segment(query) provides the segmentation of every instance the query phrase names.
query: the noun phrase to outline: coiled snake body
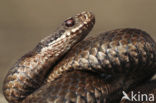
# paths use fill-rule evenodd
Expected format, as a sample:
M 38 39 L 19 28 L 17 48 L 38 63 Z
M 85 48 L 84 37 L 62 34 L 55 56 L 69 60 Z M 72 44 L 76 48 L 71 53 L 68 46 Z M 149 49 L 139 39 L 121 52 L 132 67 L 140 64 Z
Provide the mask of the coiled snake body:
M 95 37 L 92 37 L 82 40 L 91 30 L 95 22 L 95 18 L 93 14 L 89 12 L 83 12 L 79 14 L 64 21 L 63 23 L 52 35 L 48 36 L 39 42 L 39 44 L 30 52 L 25 55 L 19 59 L 15 65 L 10 69 L 4 81 L 3 89 L 4 95 L 10 103 L 53 103 L 109 103 L 111 102 L 116 103 L 120 101 L 122 94 L 123 90 L 127 92 L 148 80 L 153 76 L 156 70 L 156 44 L 154 40 L 145 32 L 141 30 L 137 29 L 128 28 L 122 29 L 118 29 L 99 34 Z

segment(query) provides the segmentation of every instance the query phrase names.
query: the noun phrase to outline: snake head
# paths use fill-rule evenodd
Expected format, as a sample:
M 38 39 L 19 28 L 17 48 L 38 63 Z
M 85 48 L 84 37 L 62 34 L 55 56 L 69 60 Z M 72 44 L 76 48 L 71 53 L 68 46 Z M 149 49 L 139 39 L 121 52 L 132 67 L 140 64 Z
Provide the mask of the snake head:
M 82 12 L 76 15 L 65 20 L 61 26 L 62 31 L 63 30 L 66 37 L 71 37 L 69 38 L 73 41 L 71 42 L 77 42 L 83 39 L 85 39 L 83 38 L 87 36 L 86 35 L 90 32 L 93 27 L 95 23 L 95 18 L 94 14 L 90 13 L 92 12 L 87 12 L 86 11 Z
M 75 33 L 78 32 L 76 33 L 80 32 L 78 33 L 85 31 L 90 31 L 92 28 L 95 22 L 95 18 L 93 14 L 90 12 L 83 12 L 81 13 L 67 19 L 67 21 L 66 19 L 62 25 L 63 26 L 65 30 L 69 30 L 67 31 L 71 33 Z
M 59 44 L 62 44 L 63 43 L 66 49 L 66 45 L 67 46 L 70 48 L 78 42 L 84 39 L 87 35 L 92 29 L 95 23 L 95 16 L 90 12 L 82 12 L 78 14 L 65 20 L 64 21 L 57 29 L 53 34 L 48 36 L 41 40 L 40 45 L 44 47 L 45 45 L 47 46 L 55 44 L 58 44 L 59 40 L 61 43 Z
M 64 35 L 62 35 L 62 37 L 66 37 L 66 41 L 65 39 L 67 45 L 65 46 L 68 48 L 70 48 L 78 42 L 84 39 L 87 35 L 92 29 L 95 23 L 95 18 L 94 14 L 90 13 L 92 12 L 87 12 L 86 11 L 82 12 L 72 17 L 68 18 L 64 21 L 59 29 L 61 29 L 61 32 L 62 30 Z

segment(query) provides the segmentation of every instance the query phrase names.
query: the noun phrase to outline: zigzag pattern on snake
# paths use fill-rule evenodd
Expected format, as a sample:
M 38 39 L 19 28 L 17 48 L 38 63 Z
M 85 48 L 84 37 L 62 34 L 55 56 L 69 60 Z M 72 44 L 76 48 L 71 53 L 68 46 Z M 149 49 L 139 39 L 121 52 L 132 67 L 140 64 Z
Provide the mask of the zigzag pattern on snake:
M 92 37 L 84 39 L 91 30 L 94 25 L 95 21 L 95 16 L 90 12 L 83 12 L 77 15 L 66 19 L 54 33 L 41 40 L 38 44 L 33 50 L 29 52 L 19 59 L 16 63 L 9 71 L 5 78 L 3 86 L 3 92 L 5 96 L 9 103 L 66 103 L 119 103 L 122 96 L 122 90 L 128 92 L 134 89 L 142 88 L 145 92 L 150 92 L 156 94 L 156 84 L 154 80 L 152 83 L 152 90 L 146 90 L 149 84 L 146 84 L 155 73 L 156 71 L 156 45 L 155 41 L 151 38 L 149 34 L 139 29 L 128 28 L 118 29 L 113 30 L 106 32 L 98 34 L 96 37 Z M 120 101 L 126 103 L 129 101 Z

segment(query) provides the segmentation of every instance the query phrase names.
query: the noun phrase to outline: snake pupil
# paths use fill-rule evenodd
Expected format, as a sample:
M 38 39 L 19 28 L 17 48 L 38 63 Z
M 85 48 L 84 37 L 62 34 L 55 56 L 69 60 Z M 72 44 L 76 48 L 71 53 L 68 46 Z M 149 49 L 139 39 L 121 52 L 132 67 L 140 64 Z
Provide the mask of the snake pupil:
M 72 27 L 75 23 L 74 19 L 72 18 L 69 19 L 65 21 L 65 25 L 68 27 Z

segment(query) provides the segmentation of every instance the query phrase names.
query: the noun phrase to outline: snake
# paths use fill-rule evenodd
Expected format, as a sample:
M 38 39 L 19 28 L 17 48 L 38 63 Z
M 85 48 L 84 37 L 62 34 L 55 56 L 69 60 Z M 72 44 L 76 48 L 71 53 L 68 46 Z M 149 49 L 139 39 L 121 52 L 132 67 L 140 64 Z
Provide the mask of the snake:
M 14 66 L 11 67 L 5 77 L 3 85 L 3 93 L 6 99 L 10 103 L 119 103 L 121 99 L 123 90 L 127 92 L 127 93 L 131 90 L 141 87 L 143 89 L 145 89 L 149 86 L 147 82 L 152 78 L 156 71 L 156 43 L 149 34 L 144 31 L 140 29 L 132 28 L 122 28 L 108 31 L 100 33 L 95 36 L 86 37 L 92 29 L 95 23 L 95 17 L 93 13 L 88 11 L 85 11 L 80 13 L 66 19 L 56 30 L 56 31 L 41 40 L 34 48 L 19 59 L 17 61 Z M 151 92 L 156 94 L 155 90 L 156 84 L 155 82 L 153 88 Z

